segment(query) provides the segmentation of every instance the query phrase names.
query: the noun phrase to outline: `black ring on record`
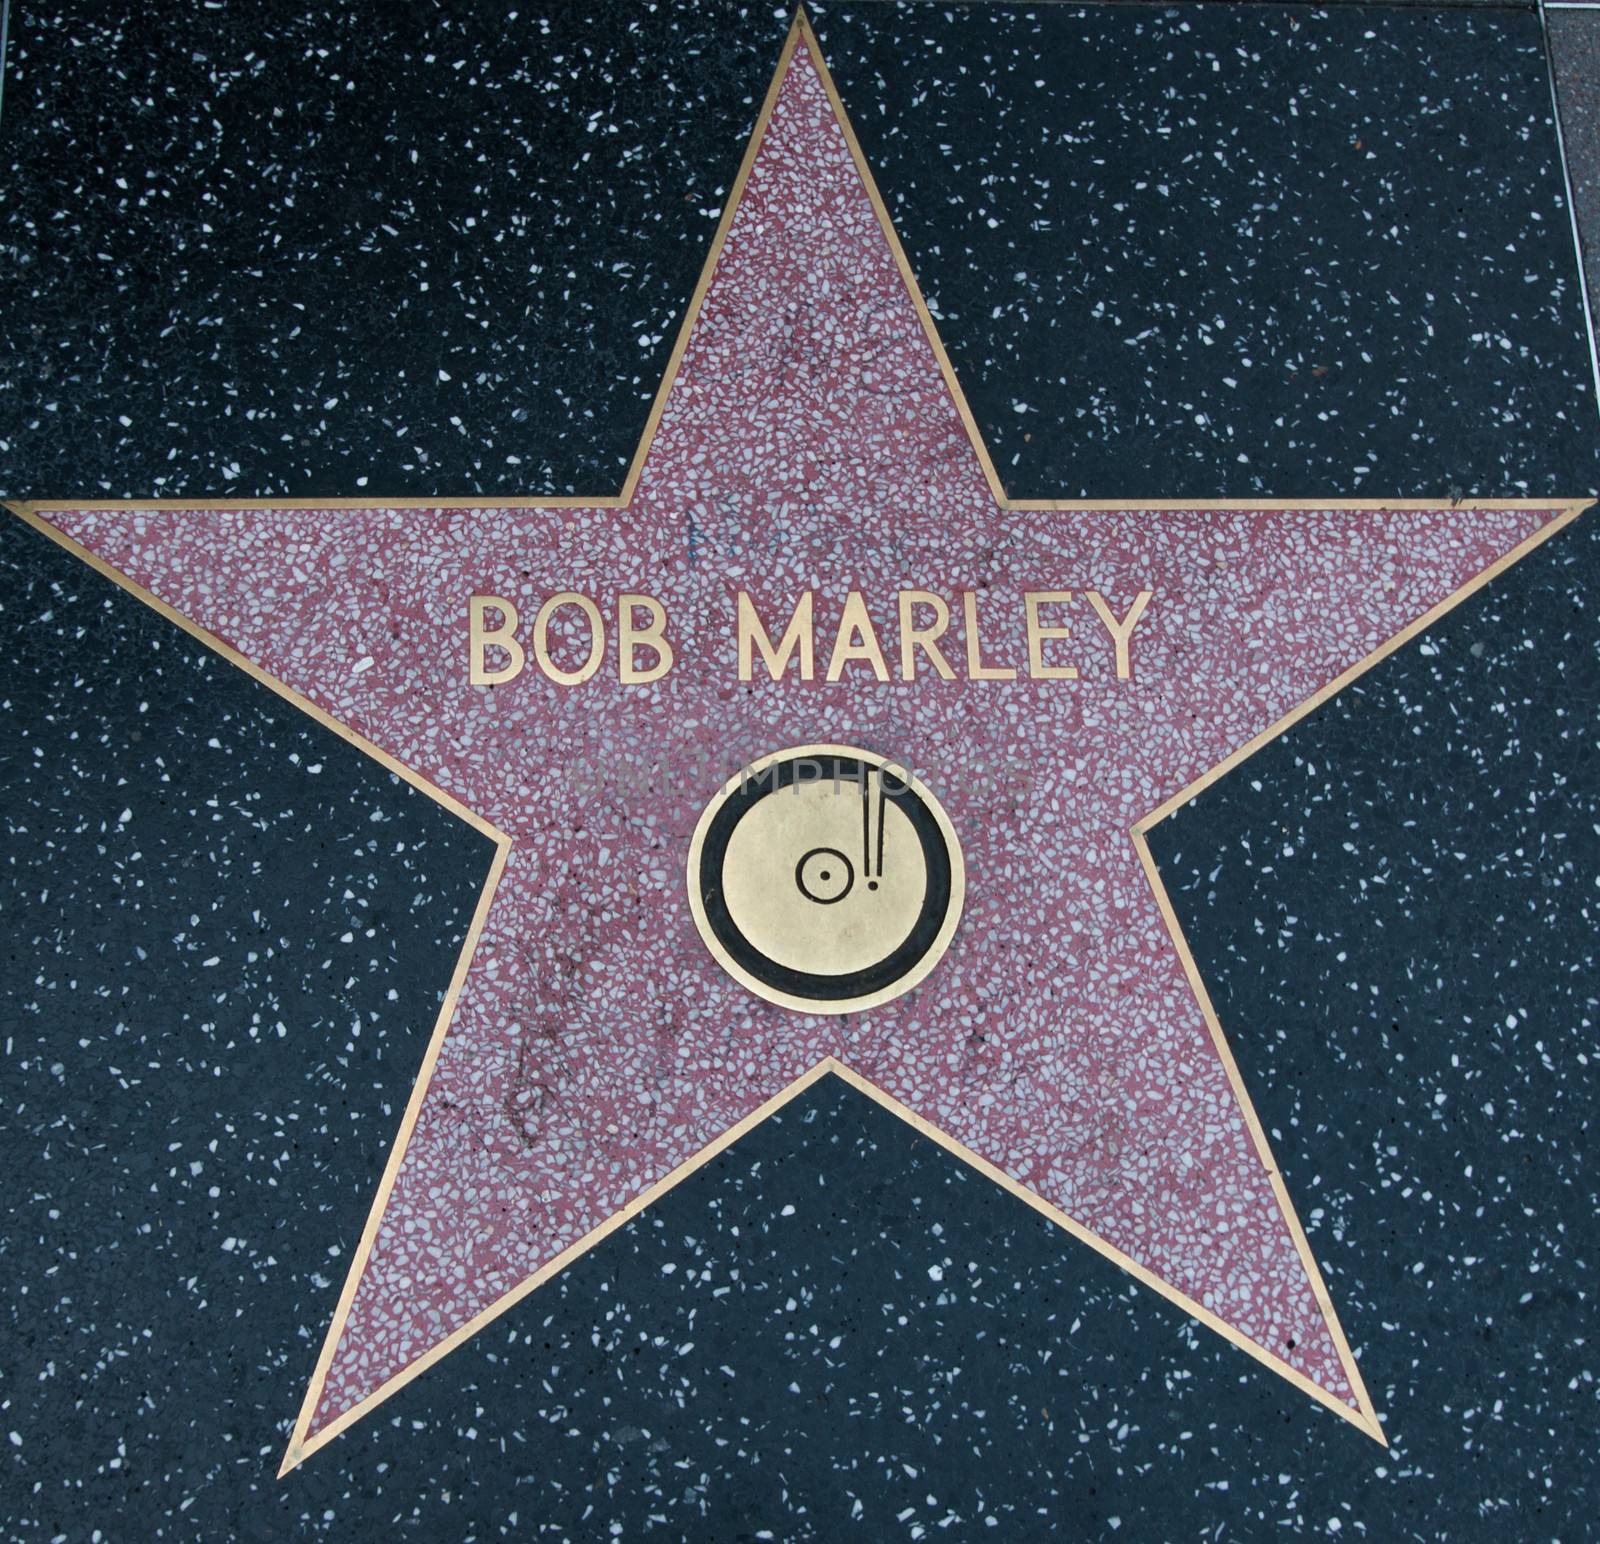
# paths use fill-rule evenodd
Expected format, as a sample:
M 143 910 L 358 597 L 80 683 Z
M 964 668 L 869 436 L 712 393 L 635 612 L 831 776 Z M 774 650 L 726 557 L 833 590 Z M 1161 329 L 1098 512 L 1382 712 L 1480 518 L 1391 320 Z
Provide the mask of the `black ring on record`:
M 898 792 L 886 785 L 885 792 L 909 819 L 921 843 L 927 882 L 921 910 L 909 933 L 890 956 L 845 976 L 801 971 L 775 961 L 752 945 L 732 919 L 722 891 L 722 869 L 728 845 L 738 823 L 758 801 L 796 783 L 800 766 L 825 769 L 826 777 L 807 778 L 807 782 L 850 782 L 861 788 L 867 775 L 885 770 L 852 757 L 807 753 L 768 766 L 729 796 L 715 814 L 702 846 L 697 880 L 708 926 L 732 959 L 750 975 L 772 989 L 815 1001 L 839 1001 L 867 996 L 890 987 L 915 967 L 936 942 L 950 905 L 952 866 L 944 835 L 934 817 L 910 784 L 900 781 Z

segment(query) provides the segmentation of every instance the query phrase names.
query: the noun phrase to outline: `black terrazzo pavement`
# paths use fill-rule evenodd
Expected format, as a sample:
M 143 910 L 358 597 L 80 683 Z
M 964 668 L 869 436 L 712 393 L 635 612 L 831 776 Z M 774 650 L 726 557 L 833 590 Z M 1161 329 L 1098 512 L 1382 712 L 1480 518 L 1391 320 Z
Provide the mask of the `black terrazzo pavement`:
M 620 485 L 776 58 L 781 29 L 769 13 L 714 6 L 546 6 L 515 13 L 381 3 L 323 8 L 258 0 L 158 1 L 130 12 L 91 0 L 15 4 L 0 193 L 0 301 L 16 357 L 0 381 L 0 491 L 15 497 L 112 496 L 613 491 Z
M 1599 864 L 1600 522 L 1587 518 L 1154 833 L 1154 845 L 1387 1427 L 1386 1453 L 842 1085 L 823 1083 L 281 1483 L 273 1472 L 487 857 L 483 842 L 11 519 L 3 530 L 8 657 L 22 667 L 8 696 L 4 1161 L 7 1346 L 0 1388 L 10 1538 L 552 1538 L 1135 1537 L 1581 1538 L 1595 1498 L 1592 1262 L 1596 1252 L 1594 880 Z
M 1581 1538 L 1591 1535 L 1597 1500 L 1593 1266 L 1600 1243 L 1595 1137 L 1600 1047 L 1595 931 L 1600 838 L 1600 521 L 1592 512 L 1154 831 L 1150 842 L 1347 1327 L 1363 1349 L 1363 1371 L 1391 1436 L 1390 1479 L 1362 1486 L 1371 1536 L 1387 1537 L 1378 1498 L 1386 1492 L 1414 1538 Z
M 15 6 L 0 190 L 0 297 L 13 355 L 0 380 L 0 491 L 15 497 L 609 492 L 619 486 L 776 56 L 788 11 L 731 4 L 541 8 L 486 24 L 483 12 L 369 4 L 328 12 L 235 0 L 110 11 L 95 0 L 28 0 Z M 1028 496 L 1570 494 L 1600 487 L 1600 443 L 1537 18 L 1530 9 L 1250 5 L 862 7 L 817 10 L 825 49 L 1010 490 Z
M 1600 8 L 1549 11 L 1547 21 L 1568 165 L 1585 256 L 1592 315 L 1600 320 Z
M 1530 10 L 1198 5 L 1158 7 L 817 7 L 818 29 L 863 144 L 1009 493 L 1016 497 L 1379 496 L 1585 492 L 1600 487 L 1600 431 L 1538 17 Z
M 848 1090 L 826 1081 L 280 1484 L 274 1471 L 487 862 L 484 841 L 7 516 L 0 520 L 4 792 L 0 1292 L 7 1314 L 0 1358 L 0 1533 L 17 1540 L 657 1538 L 1580 1539 L 1596 1509 L 1595 874 L 1599 872 L 1600 524 L 1592 514 L 1154 833 L 1153 843 L 1394 1445 L 1387 1454 Z M 57 466 L 145 466 L 143 437 L 94 443 L 126 361 L 86 319 L 116 312 L 115 292 L 82 307 L 47 350 L 86 384 L 72 428 L 0 455 L 37 492 Z M 251 474 L 295 465 L 236 416 L 194 415 L 171 477 L 194 478 L 209 448 L 261 446 Z M 368 417 L 331 421 L 312 471 L 342 477 Z M 212 365 L 242 392 L 283 380 L 257 345 Z M 189 14 L 188 47 L 244 20 L 236 10 Z M 179 57 L 131 20 L 122 46 Z M 596 313 L 623 340 L 631 307 L 606 303 Z
M 4 833 L 0 1168 L 5 1180 L 0 1245 L 0 1440 L 7 1440 L 0 1534 L 9 1539 L 145 1537 L 170 1512 L 165 1537 L 224 1538 L 246 1492 L 276 1468 L 268 1458 L 328 1317 L 489 865 L 490 842 L 19 521 L 0 511 L 0 616 L 7 661 L 0 701 Z

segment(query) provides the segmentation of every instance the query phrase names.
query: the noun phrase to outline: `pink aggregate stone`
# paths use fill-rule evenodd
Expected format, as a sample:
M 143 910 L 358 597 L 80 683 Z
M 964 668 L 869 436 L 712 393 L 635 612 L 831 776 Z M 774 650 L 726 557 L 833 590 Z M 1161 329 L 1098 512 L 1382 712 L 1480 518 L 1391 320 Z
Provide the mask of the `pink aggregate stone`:
M 808 55 L 790 69 L 632 503 L 626 510 L 78 511 L 52 516 L 65 532 L 507 832 L 515 842 L 322 1394 L 314 1434 L 824 1057 L 833 1055 L 1334 1395 L 1356 1403 L 1311 1285 L 1128 834 L 1137 821 L 1528 536 L 1557 510 L 1014 512 L 997 508 Z M 801 1015 L 758 1001 L 719 969 L 695 935 L 683 882 L 688 835 L 715 787 L 746 758 L 817 739 L 862 744 L 919 768 L 952 816 L 968 865 L 968 908 L 948 957 L 906 998 L 846 1019 Z M 465 600 L 475 590 L 513 596 L 528 623 L 544 596 L 572 588 L 610 608 L 617 591 L 644 590 L 666 603 L 677 667 L 651 687 L 620 689 L 613 662 L 583 687 L 559 688 L 533 671 L 494 691 L 467 686 Z M 732 596 L 748 588 L 774 625 L 805 589 L 817 590 L 820 662 L 847 589 L 862 590 L 897 669 L 894 594 L 904 586 L 939 592 L 956 614 L 946 645 L 959 679 L 879 683 L 859 664 L 839 684 L 735 680 Z M 1134 638 L 1135 679 L 1114 680 L 1109 641 L 1084 605 L 1059 609 L 1075 636 L 1048 649 L 1083 672 L 1077 683 L 1027 680 L 1021 595 L 1034 589 L 1100 590 L 1120 612 L 1143 587 L 1156 595 Z M 980 594 L 987 661 L 1018 666 L 1015 683 L 965 679 L 959 595 Z

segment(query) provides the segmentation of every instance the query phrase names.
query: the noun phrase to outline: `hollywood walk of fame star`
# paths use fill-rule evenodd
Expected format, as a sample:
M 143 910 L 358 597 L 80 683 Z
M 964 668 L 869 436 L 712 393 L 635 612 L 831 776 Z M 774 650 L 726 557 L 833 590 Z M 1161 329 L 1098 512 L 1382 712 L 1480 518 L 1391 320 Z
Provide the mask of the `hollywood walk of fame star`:
M 497 857 L 284 1458 L 291 1468 L 819 1075 L 845 1076 L 1307 1393 L 1381 1441 L 1379 1420 L 1143 841 L 1145 829 L 1578 511 L 1557 501 L 1473 505 L 1022 505 L 1005 500 L 809 33 L 796 23 L 622 497 L 312 507 L 41 505 L 24 513 L 495 836 Z M 904 995 L 844 1016 L 779 1007 L 746 988 L 701 945 L 684 879 L 691 838 L 728 771 L 763 755 L 810 743 L 855 745 L 917 769 L 960 840 L 966 906 L 944 957 Z M 857 660 L 834 681 L 736 677 L 735 594 L 782 620 L 805 590 L 832 604 L 909 589 L 979 598 L 988 618 L 1016 617 L 1027 591 L 1098 592 L 1121 615 L 1147 589 L 1129 676 L 1085 650 L 1078 680 L 1038 680 L 1014 623 L 984 639 L 1005 679 L 931 673 L 885 683 Z M 474 592 L 507 596 L 528 614 L 559 591 L 658 596 L 669 617 L 675 669 L 625 689 L 612 668 L 569 688 L 530 671 L 497 688 L 467 685 L 465 602 Z M 558 628 L 558 653 L 583 642 Z

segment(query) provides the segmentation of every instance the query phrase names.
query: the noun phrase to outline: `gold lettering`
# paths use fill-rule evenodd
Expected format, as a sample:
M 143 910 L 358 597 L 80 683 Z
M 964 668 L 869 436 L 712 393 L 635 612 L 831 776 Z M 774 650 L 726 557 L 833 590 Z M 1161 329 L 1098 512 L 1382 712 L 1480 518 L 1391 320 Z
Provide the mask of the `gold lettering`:
M 899 592 L 898 605 L 902 678 L 907 681 L 914 680 L 916 671 L 914 651 L 919 648 L 925 653 L 940 677 L 945 680 L 954 679 L 954 672 L 936 641 L 946 633 L 950 622 L 950 610 L 943 598 L 924 590 L 907 590 Z M 914 625 L 913 608 L 919 604 L 931 606 L 935 614 L 934 625 L 920 629 Z
M 1133 629 L 1143 614 L 1154 593 L 1148 589 L 1140 591 L 1124 617 L 1119 622 L 1110 607 L 1099 592 L 1090 589 L 1085 595 L 1101 621 L 1113 638 L 1116 652 L 1117 677 L 1124 680 L 1132 678 L 1129 643 Z
M 977 598 L 972 591 L 963 592 L 963 603 L 968 674 L 970 680 L 1015 680 L 1016 672 L 1014 667 L 989 667 L 982 663 L 978 625 Z
M 774 647 L 747 593 L 740 590 L 737 599 L 738 676 L 741 681 L 751 681 L 753 673 L 753 650 L 759 651 L 773 680 L 782 678 L 792 657 L 798 652 L 800 680 L 810 681 L 813 677 L 814 663 L 812 628 L 813 595 L 810 591 L 803 592 L 796 604 L 788 626 L 778 646 Z
M 491 686 L 509 682 L 522 672 L 526 662 L 524 649 L 514 636 L 519 620 L 518 608 L 508 599 L 493 595 L 471 595 L 469 601 L 469 684 Z M 506 651 L 509 663 L 493 670 L 487 665 L 487 650 L 491 645 Z M 502 613 L 502 625 L 496 629 L 486 627 L 487 614 L 491 609 Z
M 546 599 L 536 616 L 533 632 L 533 646 L 536 659 L 543 673 L 558 684 L 572 686 L 580 684 L 590 678 L 601 665 L 605 646 L 604 626 L 597 606 L 588 598 L 573 592 L 559 592 Z M 567 605 L 577 606 L 587 618 L 591 637 L 590 651 L 584 663 L 571 672 L 555 665 L 550 655 L 548 633 L 550 621 L 556 610 Z
M 648 684 L 666 675 L 674 663 L 674 650 L 665 637 L 666 612 L 662 604 L 650 595 L 626 592 L 618 596 L 618 668 L 620 681 L 625 685 Z M 657 661 L 644 670 L 634 664 L 636 648 L 643 646 L 655 652 Z M 650 621 L 643 627 L 637 627 L 633 618 L 636 608 L 650 613 Z
M 1070 637 L 1070 626 L 1042 626 L 1039 619 L 1039 605 L 1044 604 L 1056 604 L 1070 602 L 1073 593 L 1069 591 L 1049 590 L 1025 593 L 1024 600 L 1030 678 L 1046 680 L 1077 680 L 1080 672 L 1073 666 L 1049 666 L 1044 663 L 1043 646 L 1045 641 L 1066 639 Z
M 881 682 L 889 680 L 888 670 L 868 611 L 859 591 L 851 590 L 844 605 L 826 677 L 829 682 L 838 681 L 846 663 L 863 661 L 870 664 L 877 679 Z

